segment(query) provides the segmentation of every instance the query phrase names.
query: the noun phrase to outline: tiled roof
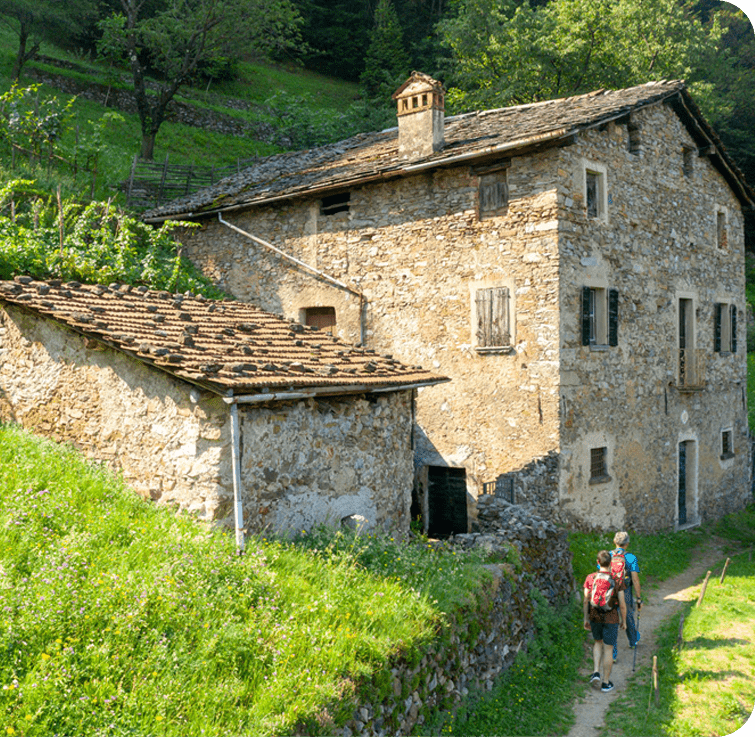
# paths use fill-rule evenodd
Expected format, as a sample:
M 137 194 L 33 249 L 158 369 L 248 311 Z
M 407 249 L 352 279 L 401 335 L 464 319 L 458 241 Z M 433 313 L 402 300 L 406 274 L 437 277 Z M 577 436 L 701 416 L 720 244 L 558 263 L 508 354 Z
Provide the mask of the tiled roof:
M 713 143 L 719 162 L 733 186 L 746 189 L 742 175 L 728 157 L 714 131 L 705 122 L 682 81 L 659 81 L 617 91 L 603 90 L 573 97 L 450 117 L 445 119 L 445 144 L 442 149 L 419 161 L 409 162 L 397 156 L 397 129 L 359 135 L 341 142 L 309 150 L 272 156 L 212 186 L 149 211 L 142 217 L 151 223 L 174 217 L 188 219 L 210 213 L 303 196 L 388 178 L 408 175 L 420 169 L 451 165 L 524 150 L 542 143 L 567 140 L 577 133 L 622 117 L 641 107 L 667 100 L 678 100 L 678 111 L 702 145 Z
M 35 281 L 28 277 L 16 277 L 14 281 L 0 281 L 0 302 L 11 303 L 62 323 L 83 335 L 97 340 L 178 377 L 198 384 L 218 393 L 240 395 L 268 391 L 317 389 L 319 393 L 347 393 L 363 387 L 368 391 L 396 386 L 433 384 L 448 380 L 416 366 L 407 366 L 387 356 L 343 342 L 329 334 L 266 312 L 251 304 L 233 301 L 212 301 L 199 296 L 187 296 L 120 285 L 84 285 L 77 282 Z

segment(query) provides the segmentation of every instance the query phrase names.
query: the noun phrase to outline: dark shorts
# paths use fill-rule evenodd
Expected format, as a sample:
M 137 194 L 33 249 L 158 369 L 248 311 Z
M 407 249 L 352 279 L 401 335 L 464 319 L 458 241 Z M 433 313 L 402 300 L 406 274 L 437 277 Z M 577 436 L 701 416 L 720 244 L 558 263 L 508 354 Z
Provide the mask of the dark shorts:
M 591 632 L 595 641 L 602 640 L 605 644 L 613 646 L 617 644 L 619 624 L 607 624 L 596 622 L 590 622 Z

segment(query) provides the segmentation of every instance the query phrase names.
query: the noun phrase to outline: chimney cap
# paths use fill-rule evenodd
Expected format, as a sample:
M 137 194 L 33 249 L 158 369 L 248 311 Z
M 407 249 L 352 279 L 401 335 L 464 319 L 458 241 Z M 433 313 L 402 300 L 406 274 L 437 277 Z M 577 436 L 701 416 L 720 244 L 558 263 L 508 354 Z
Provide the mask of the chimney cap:
M 410 77 L 392 94 L 392 99 L 418 94 L 418 93 L 431 91 L 445 93 L 442 83 L 421 72 L 413 71 Z

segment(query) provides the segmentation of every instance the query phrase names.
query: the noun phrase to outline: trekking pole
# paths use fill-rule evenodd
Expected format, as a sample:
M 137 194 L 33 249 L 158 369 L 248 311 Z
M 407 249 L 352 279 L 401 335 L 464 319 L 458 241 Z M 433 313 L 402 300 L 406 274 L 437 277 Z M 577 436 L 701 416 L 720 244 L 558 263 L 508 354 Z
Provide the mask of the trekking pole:
M 637 624 L 636 628 L 637 636 L 637 640 L 635 641 L 633 659 L 633 666 L 632 671 L 635 672 L 636 660 L 637 650 L 639 639 L 640 630 L 639 627 L 640 623 L 641 605 L 637 610 Z

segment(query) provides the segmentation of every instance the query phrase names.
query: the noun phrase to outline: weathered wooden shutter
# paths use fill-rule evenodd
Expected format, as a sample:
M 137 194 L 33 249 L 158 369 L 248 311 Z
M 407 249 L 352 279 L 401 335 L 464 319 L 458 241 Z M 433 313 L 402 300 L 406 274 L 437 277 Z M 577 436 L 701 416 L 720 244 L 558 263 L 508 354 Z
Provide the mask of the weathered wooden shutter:
M 477 323 L 477 338 L 479 346 L 483 347 L 510 346 L 509 305 L 509 291 L 507 287 L 497 287 L 477 290 L 476 295 Z
M 581 319 L 582 346 L 590 346 L 591 324 L 591 287 L 582 287 Z
M 608 293 L 608 338 L 609 346 L 618 346 L 618 326 L 619 304 L 619 293 L 617 289 L 610 289 Z
M 480 185 L 479 190 L 480 212 L 488 212 L 498 210 L 506 205 L 508 197 L 507 186 L 505 181 L 487 181 L 483 180 Z
M 731 305 L 731 352 L 736 354 L 737 350 L 737 309 L 736 305 Z
M 715 303 L 714 308 L 714 352 L 721 352 L 722 324 L 722 303 Z
M 446 537 L 453 534 L 466 533 L 468 529 L 466 474 L 465 468 L 429 466 L 428 471 L 428 509 L 429 513 L 428 528 L 428 534 L 434 537 Z

